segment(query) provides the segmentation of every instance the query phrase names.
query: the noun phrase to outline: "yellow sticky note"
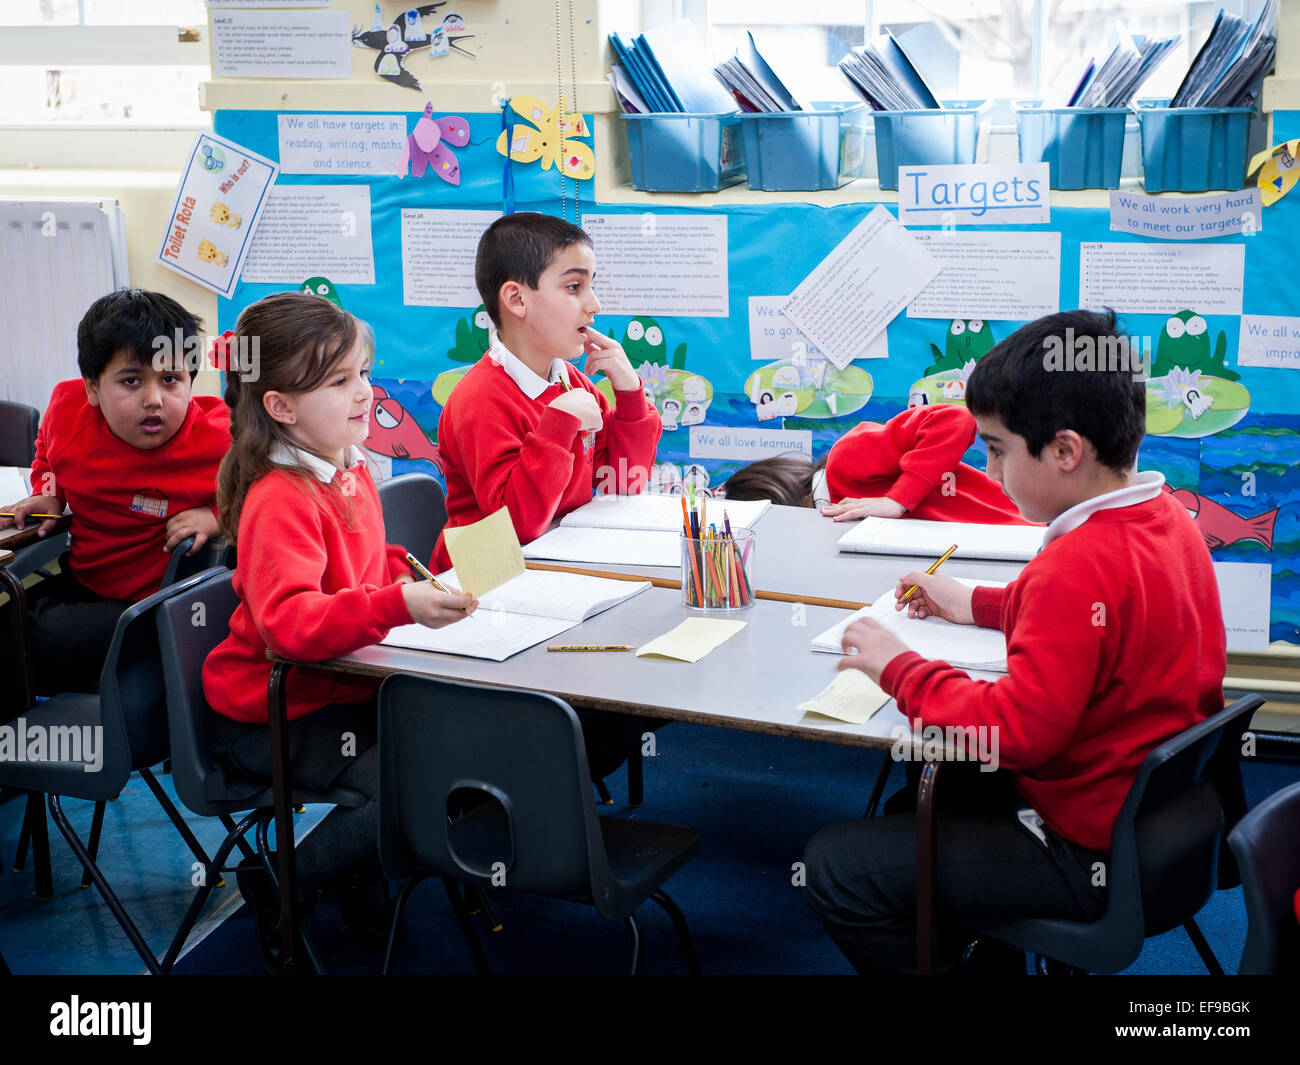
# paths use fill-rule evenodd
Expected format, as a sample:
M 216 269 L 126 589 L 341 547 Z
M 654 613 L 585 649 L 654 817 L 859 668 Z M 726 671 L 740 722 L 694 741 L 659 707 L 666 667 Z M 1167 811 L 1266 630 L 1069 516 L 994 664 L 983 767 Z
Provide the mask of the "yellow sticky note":
M 816 696 L 796 707 L 805 712 L 857 724 L 865 723 L 891 698 L 864 673 L 856 669 L 847 669 L 839 672 L 826 688 Z
M 463 591 L 477 598 L 525 572 L 524 557 L 507 508 L 503 508 L 471 525 L 449 528 L 445 532 L 445 544 Z
M 686 620 L 670 631 L 638 649 L 637 656 L 655 656 L 676 659 L 693 663 L 699 660 L 745 627 L 746 622 L 698 618 L 691 618 Z

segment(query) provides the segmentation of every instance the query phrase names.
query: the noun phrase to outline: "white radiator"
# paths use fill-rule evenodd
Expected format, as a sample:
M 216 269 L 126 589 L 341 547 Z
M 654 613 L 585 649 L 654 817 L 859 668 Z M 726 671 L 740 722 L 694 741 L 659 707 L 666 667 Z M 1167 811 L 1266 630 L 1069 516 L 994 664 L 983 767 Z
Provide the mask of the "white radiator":
M 115 199 L 67 199 L 25 200 L 0 198 L 0 399 L 25 403 L 43 410 L 56 382 L 78 376 L 76 357 L 76 330 L 83 313 L 96 298 L 129 285 L 122 213 Z

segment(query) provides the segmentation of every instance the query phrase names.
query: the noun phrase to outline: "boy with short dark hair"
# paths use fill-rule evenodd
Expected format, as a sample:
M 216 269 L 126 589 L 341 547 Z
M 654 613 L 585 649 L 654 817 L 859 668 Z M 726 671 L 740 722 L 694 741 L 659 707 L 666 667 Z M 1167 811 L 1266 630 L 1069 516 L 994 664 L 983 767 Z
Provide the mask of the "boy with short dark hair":
M 1135 463 L 1145 424 L 1145 383 L 1128 370 L 1054 370 L 1044 361 L 1047 347 L 1072 331 L 1076 342 L 1115 343 L 1115 317 L 1074 311 L 1046 317 L 1024 327 L 985 355 L 970 377 L 966 399 L 989 449 L 988 471 L 1030 520 L 1048 522 L 1043 549 L 1008 588 L 970 588 L 946 576 L 910 573 L 900 580 L 896 596 L 920 586 L 905 607 L 911 615 L 1000 628 L 1007 634 L 1008 674 L 995 682 L 977 681 L 944 662 L 921 659 L 880 626 L 865 620 L 848 627 L 840 669 L 860 668 L 892 695 L 912 725 L 975 729 L 981 749 L 997 751 L 1002 772 L 950 781 L 966 787 L 960 809 L 946 803 L 939 811 L 937 898 L 941 921 L 960 926 L 961 914 L 1024 914 L 1092 921 L 1104 910 L 1104 871 L 1114 822 L 1144 757 L 1154 746 L 1220 710 L 1226 661 L 1225 635 L 1214 573 L 1204 542 L 1183 508 L 1162 492 L 1162 475 L 1136 472 Z M 914 854 L 914 816 L 903 814 L 822 829 L 807 847 L 807 901 L 838 944 L 860 972 L 904 971 L 915 961 L 915 867 L 898 856 Z M 967 938 L 940 927 L 939 948 L 951 960 Z
M 30 481 L 35 494 L 3 509 L 14 516 L 0 516 L 0 529 L 14 523 L 22 529 L 33 514 L 71 512 L 71 543 L 56 577 L 39 582 L 28 594 L 36 692 L 97 691 L 99 676 L 120 612 L 158 589 L 173 548 L 192 535 L 196 552 L 218 531 L 215 503 L 217 469 L 230 444 L 228 410 L 218 397 L 191 397 L 200 340 L 198 319 L 165 294 L 128 289 L 104 296 L 89 307 L 78 328 L 78 366 L 83 378 L 57 384 L 41 421 Z M 26 709 L 7 705 L 13 685 L 0 696 L 0 715 Z M 54 519 L 41 519 L 40 535 L 54 531 Z
M 555 519 L 590 501 L 598 481 L 616 483 L 619 491 L 635 495 L 646 484 L 663 424 L 621 346 L 591 327 L 600 305 L 593 292 L 595 262 L 590 238 L 579 228 L 552 216 L 525 212 L 499 218 L 484 233 L 477 252 L 476 281 L 485 309 L 498 329 L 493 347 L 458 383 L 441 414 L 437 437 L 447 485 L 448 528 L 470 524 L 507 505 L 520 542 L 526 543 L 542 535 Z M 605 372 L 616 394 L 613 409 L 587 376 Z M 451 563 L 441 535 L 434 551 L 435 568 L 446 569 Z M 586 375 L 567 364 L 586 353 Z

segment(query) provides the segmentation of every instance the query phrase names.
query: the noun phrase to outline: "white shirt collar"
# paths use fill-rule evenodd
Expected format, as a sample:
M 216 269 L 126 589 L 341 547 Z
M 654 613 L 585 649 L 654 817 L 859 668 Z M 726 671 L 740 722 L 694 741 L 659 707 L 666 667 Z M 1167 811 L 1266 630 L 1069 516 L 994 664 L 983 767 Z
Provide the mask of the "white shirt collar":
M 1044 547 L 1049 543 L 1084 524 L 1093 514 L 1103 510 L 1132 506 L 1156 498 L 1160 493 L 1165 482 L 1164 475 L 1156 471 L 1145 471 L 1137 474 L 1135 484 L 1090 498 L 1064 511 L 1047 526 L 1042 542 Z
M 491 358 L 500 365 L 507 374 L 530 400 L 535 400 L 549 387 L 567 378 L 567 365 L 564 360 L 556 358 L 551 361 L 547 378 L 540 377 L 507 348 L 498 338 L 493 344 L 488 353 Z
M 310 471 L 315 478 L 325 484 L 329 484 L 339 471 L 334 465 L 299 447 L 278 442 L 272 448 L 269 456 L 271 461 L 280 465 L 293 466 L 301 465 Z M 365 461 L 364 453 L 355 445 L 350 445 L 344 454 L 344 469 L 351 469 Z

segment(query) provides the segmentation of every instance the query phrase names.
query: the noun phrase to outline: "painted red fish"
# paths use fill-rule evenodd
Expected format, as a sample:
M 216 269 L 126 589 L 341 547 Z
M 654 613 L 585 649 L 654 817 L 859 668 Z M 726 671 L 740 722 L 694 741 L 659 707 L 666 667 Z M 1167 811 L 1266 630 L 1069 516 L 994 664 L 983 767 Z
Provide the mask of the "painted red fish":
M 369 434 L 364 446 L 378 454 L 396 458 L 431 461 L 440 473 L 444 467 L 437 445 L 429 438 L 405 408 L 379 385 L 372 385 L 373 392 Z
M 1242 541 L 1253 540 L 1272 550 L 1275 523 L 1279 512 L 1279 507 L 1251 517 L 1242 516 L 1204 496 L 1186 489 L 1173 490 L 1166 484 L 1163 489 L 1188 510 L 1211 552 Z

